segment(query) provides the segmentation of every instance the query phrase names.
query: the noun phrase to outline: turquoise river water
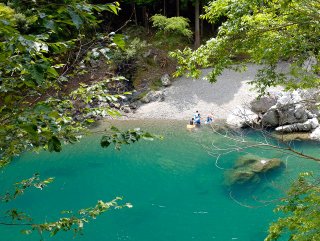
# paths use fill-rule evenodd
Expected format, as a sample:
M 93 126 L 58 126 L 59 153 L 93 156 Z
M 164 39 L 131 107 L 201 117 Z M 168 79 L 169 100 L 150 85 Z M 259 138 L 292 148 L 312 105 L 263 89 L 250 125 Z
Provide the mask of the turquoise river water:
M 269 223 L 278 217 L 272 211 L 277 202 L 264 202 L 281 197 L 290 183 L 300 172 L 310 170 L 319 171 L 319 164 L 313 161 L 292 157 L 279 153 L 257 149 L 248 151 L 266 158 L 275 157 L 280 158 L 286 163 L 286 167 L 263 177 L 259 183 L 232 187 L 224 186 L 224 172 L 233 165 L 235 160 L 244 154 L 240 152 L 233 152 L 221 157 L 217 165 L 215 158 L 207 153 L 213 145 L 220 146 L 233 143 L 214 133 L 207 126 L 191 132 L 185 129 L 185 123 L 166 121 L 156 123 L 131 121 L 120 123 L 124 126 L 141 127 L 164 136 L 164 140 L 144 141 L 131 145 L 122 147 L 121 151 L 101 148 L 99 144 L 101 134 L 95 134 L 84 138 L 80 143 L 73 145 L 66 145 L 61 153 L 25 153 L 0 172 L 0 194 L 12 189 L 12 184 L 24 178 L 29 178 L 35 173 L 40 173 L 42 178 L 55 177 L 55 181 L 43 190 L 30 189 L 22 196 L 7 204 L 1 204 L 1 211 L 14 207 L 25 211 L 39 222 L 52 221 L 59 217 L 62 210 L 77 210 L 95 205 L 97 200 L 107 201 L 121 195 L 124 201 L 133 204 L 132 209 L 111 210 L 85 226 L 83 235 L 74 237 L 72 233 L 60 233 L 51 238 L 45 236 L 46 240 L 112 241 L 121 240 L 148 241 L 207 241 L 211 240 L 220 241 L 236 240 L 241 241 L 262 241 L 266 235 Z M 37 233 L 26 236 L 19 232 L 23 227 L 0 226 L 0 241 L 41 240 Z M 296 147 L 306 153 L 319 156 L 319 142 L 295 142 Z M 261 139 L 259 133 L 249 133 L 246 139 L 253 140 Z

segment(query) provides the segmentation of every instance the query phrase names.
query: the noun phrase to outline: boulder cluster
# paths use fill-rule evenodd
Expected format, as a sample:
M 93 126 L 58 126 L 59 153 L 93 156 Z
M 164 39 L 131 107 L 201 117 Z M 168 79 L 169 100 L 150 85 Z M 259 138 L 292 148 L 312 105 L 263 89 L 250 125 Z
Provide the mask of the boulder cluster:
M 256 99 L 252 101 L 248 107 L 242 107 L 236 110 L 227 120 L 229 124 L 235 125 L 238 127 L 252 126 L 266 128 L 273 128 L 277 132 L 283 133 L 302 132 L 310 132 L 310 139 L 320 139 L 320 128 L 318 120 L 320 116 L 318 107 L 320 92 L 319 90 L 311 90 L 307 91 L 298 90 L 291 92 L 274 92 Z

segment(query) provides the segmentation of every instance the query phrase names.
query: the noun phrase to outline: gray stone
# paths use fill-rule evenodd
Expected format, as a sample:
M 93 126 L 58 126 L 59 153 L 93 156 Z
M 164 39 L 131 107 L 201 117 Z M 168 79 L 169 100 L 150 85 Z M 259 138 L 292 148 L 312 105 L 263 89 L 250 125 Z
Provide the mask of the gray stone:
M 136 102 L 132 102 L 134 103 L 130 103 L 129 106 L 131 109 L 137 109 L 138 107 L 138 103 Z
M 257 161 L 253 164 L 251 166 L 252 171 L 258 173 L 264 173 L 277 168 L 281 166 L 282 163 L 281 160 L 274 158 L 272 159 L 261 159 Z
M 254 100 L 250 103 L 250 107 L 253 112 L 258 113 L 265 113 L 273 106 L 277 103 L 277 100 L 275 96 L 264 96 L 262 97 Z
M 302 102 L 302 99 L 298 91 L 294 91 L 292 92 L 283 92 L 282 96 L 277 100 L 276 108 L 284 110 L 291 108 L 296 105 Z
M 150 91 L 147 95 L 142 98 L 141 101 L 143 103 L 149 103 L 155 101 L 164 101 L 165 97 L 164 93 L 162 92 L 164 91 Z
M 308 120 L 303 123 L 297 123 L 286 125 L 280 126 L 275 129 L 278 132 L 288 133 L 295 132 L 308 132 L 313 130 L 319 126 L 319 122 L 318 122 L 317 118 L 313 118 Z
M 302 123 L 308 120 L 308 115 L 307 110 L 302 107 L 304 106 L 298 105 L 294 106 L 292 106 L 289 108 L 284 109 L 280 108 L 278 109 L 279 117 L 279 125 L 293 124 L 296 123 Z
M 272 107 L 263 115 L 261 120 L 262 126 L 267 127 L 275 127 L 279 125 L 279 114 L 276 108 L 274 107 Z
M 130 113 L 131 111 L 130 107 L 127 105 L 123 106 L 122 105 L 121 110 L 125 113 Z
M 171 82 L 169 74 L 164 74 L 161 78 L 161 82 L 164 87 L 170 86 L 171 84 Z

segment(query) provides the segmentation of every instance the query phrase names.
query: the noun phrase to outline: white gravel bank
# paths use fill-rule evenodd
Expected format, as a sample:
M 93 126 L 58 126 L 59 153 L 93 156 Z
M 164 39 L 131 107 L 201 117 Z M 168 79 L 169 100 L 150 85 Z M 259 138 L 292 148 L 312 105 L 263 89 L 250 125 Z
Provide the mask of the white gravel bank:
M 170 119 L 187 120 L 191 118 L 196 110 L 198 110 L 204 118 L 208 113 L 213 113 L 214 118 L 226 119 L 229 114 L 238 107 L 242 105 L 247 104 L 257 96 L 257 92 L 252 90 L 252 86 L 247 83 L 253 80 L 259 68 L 257 65 L 248 65 L 248 71 L 240 73 L 230 70 L 225 70 L 222 75 L 218 77 L 218 81 L 212 84 L 203 79 L 194 79 L 182 77 L 175 80 L 171 86 L 165 89 L 165 100 L 162 102 L 153 102 L 143 105 L 134 113 L 126 114 L 131 119 Z M 208 73 L 210 70 L 203 70 L 204 74 Z

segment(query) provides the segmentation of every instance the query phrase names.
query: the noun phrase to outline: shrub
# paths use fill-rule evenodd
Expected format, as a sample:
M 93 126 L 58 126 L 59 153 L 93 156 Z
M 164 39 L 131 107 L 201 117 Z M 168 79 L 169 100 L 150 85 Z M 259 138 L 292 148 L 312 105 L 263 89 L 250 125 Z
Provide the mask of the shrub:
M 182 36 L 184 37 L 191 38 L 193 34 L 191 30 L 189 28 L 189 21 L 187 18 L 181 17 L 174 17 L 168 18 L 159 14 L 157 14 L 153 16 L 152 15 L 151 19 L 153 26 L 159 30 L 159 33 L 166 35 L 172 35 L 170 34 Z

